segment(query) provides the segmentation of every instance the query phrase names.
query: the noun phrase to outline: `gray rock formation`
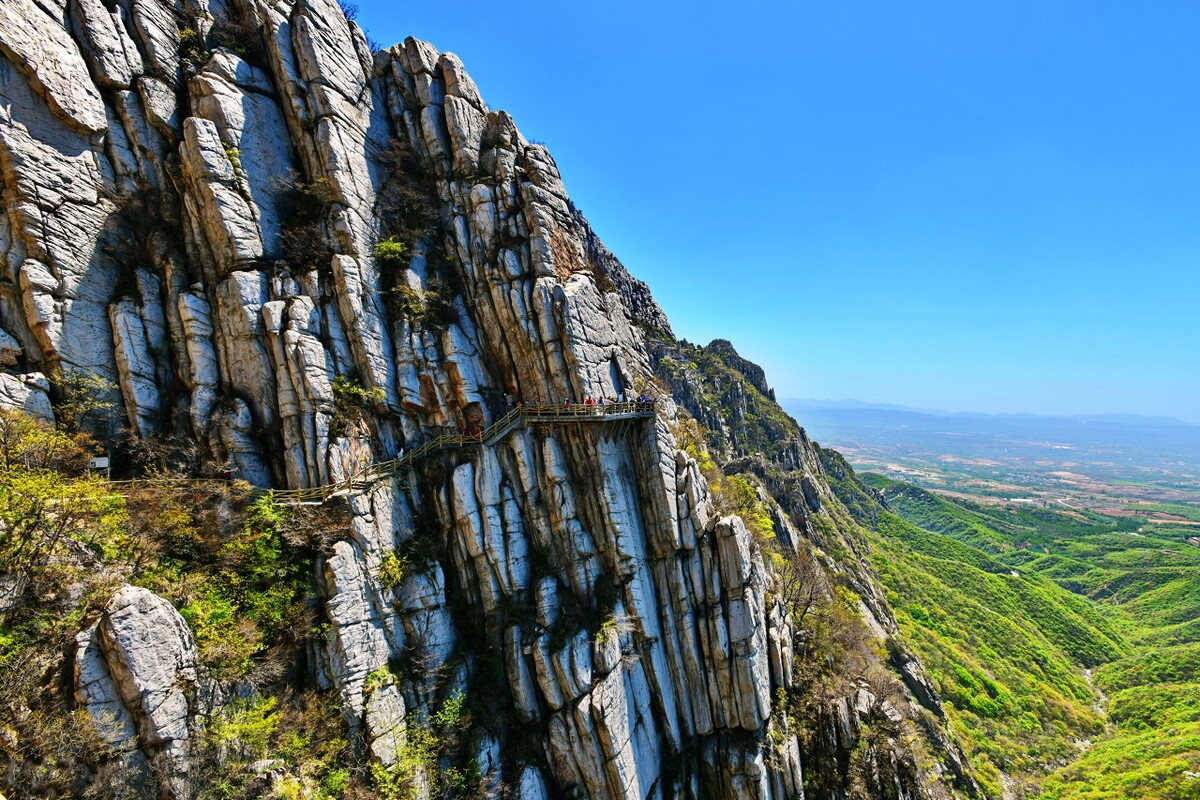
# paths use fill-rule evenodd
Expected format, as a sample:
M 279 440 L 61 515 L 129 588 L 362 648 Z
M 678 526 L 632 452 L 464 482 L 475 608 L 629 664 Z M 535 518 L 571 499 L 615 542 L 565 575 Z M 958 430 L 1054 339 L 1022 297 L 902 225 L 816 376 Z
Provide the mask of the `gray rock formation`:
M 548 150 L 524 139 L 507 113 L 488 109 L 458 58 L 415 39 L 376 53 L 332 0 L 72 0 L 68 3 L 6 0 L 0 7 L 0 249 L 1 403 L 48 416 L 53 393 L 44 377 L 79 370 L 114 382 L 132 435 L 187 434 L 212 458 L 255 485 L 300 488 L 332 483 L 459 426 L 487 425 L 504 412 L 504 398 L 556 401 L 646 393 L 660 395 L 656 420 L 522 428 L 488 446 L 432 456 L 410 472 L 348 498 L 349 533 L 321 556 L 316 578 L 330 631 L 314 652 L 317 682 L 341 697 L 344 720 L 377 762 L 395 763 L 405 722 L 423 720 L 454 691 L 490 693 L 510 715 L 481 738 L 477 761 L 521 796 L 790 798 L 802 795 L 801 747 L 772 720 L 774 697 L 793 683 L 794 625 L 775 600 L 762 553 L 739 518 L 717 515 L 697 463 L 677 448 L 675 404 L 655 386 L 643 332 L 670 336 L 670 325 L 645 288 L 603 247 L 569 199 Z M 194 644 L 182 617 L 147 590 L 128 587 L 112 598 L 100 623 L 80 634 L 76 663 L 77 698 L 115 754 L 136 771 L 149 758 L 166 765 L 170 795 L 188 797 L 189 739 L 205 712 Z M 436 544 L 437 558 L 414 562 L 397 583 L 380 580 L 387 557 L 420 541 Z M 793 466 L 819 478 L 819 467 L 797 441 Z M 810 478 L 811 515 L 836 502 Z M 221 38 L 218 17 L 240 28 L 249 48 Z M 491 660 L 505 680 L 481 687 L 484 662 Z M 403 676 L 368 680 L 400 662 Z M 903 789 L 914 797 L 928 791 L 920 780 Z
M 189 797 L 193 790 L 188 780 L 189 747 L 198 715 L 206 712 L 192 634 L 178 612 L 167 602 L 142 587 L 125 587 L 110 600 L 100 621 L 78 635 L 76 642 L 75 667 L 76 700 L 90 717 L 98 733 L 119 758 L 117 763 L 137 780 L 150 780 L 150 758 L 162 766 L 162 776 L 173 797 Z

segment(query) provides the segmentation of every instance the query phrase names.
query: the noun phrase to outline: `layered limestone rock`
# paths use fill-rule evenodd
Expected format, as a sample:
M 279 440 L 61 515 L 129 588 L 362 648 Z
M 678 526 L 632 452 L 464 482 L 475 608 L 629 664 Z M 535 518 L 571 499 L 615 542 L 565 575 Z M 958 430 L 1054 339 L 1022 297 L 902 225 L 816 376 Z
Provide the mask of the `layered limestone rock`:
M 0 253 L 1 403 L 48 415 L 52 378 L 79 371 L 113 381 L 132 436 L 192 436 L 217 466 L 258 486 L 300 488 L 334 483 L 450 430 L 491 424 L 514 403 L 655 394 L 656 417 L 520 427 L 483 446 L 432 454 L 408 471 L 345 497 L 347 533 L 322 553 L 315 576 L 328 633 L 310 648 L 317 684 L 340 695 L 344 718 L 368 757 L 388 766 L 398 762 L 409 726 L 420 725 L 457 691 L 498 711 L 476 742 L 486 785 L 515 787 L 520 796 L 785 798 L 803 794 L 801 750 L 794 735 L 772 718 L 774 697 L 795 684 L 793 623 L 774 597 L 762 553 L 739 518 L 718 516 L 696 461 L 676 447 L 676 405 L 655 386 L 643 333 L 670 336 L 669 324 L 644 285 L 625 273 L 570 202 L 551 154 L 524 138 L 506 112 L 489 110 L 458 58 L 415 39 L 377 53 L 332 0 L 74 0 L 66 4 L 8 0 L 0 8 Z M 170 795 L 188 797 L 188 742 L 205 712 L 194 643 L 178 613 L 143 589 L 124 588 L 77 644 L 77 697 L 116 756 L 136 772 L 151 758 L 166 765 Z M 810 515 L 823 514 L 819 467 L 796 439 L 792 467 L 810 472 Z M 920 779 L 903 789 L 911 797 L 926 792 Z
M 110 747 L 117 759 L 102 769 L 123 768 L 133 784 L 149 782 L 152 761 L 159 766 L 159 777 L 174 797 L 189 797 L 193 788 L 189 781 L 189 743 L 197 728 L 197 717 L 207 712 L 212 694 L 201 682 L 194 639 L 182 617 L 167 601 L 140 587 L 124 587 L 108 603 L 101 619 L 76 637 L 75 670 L 76 700 L 90 717 L 99 736 Z

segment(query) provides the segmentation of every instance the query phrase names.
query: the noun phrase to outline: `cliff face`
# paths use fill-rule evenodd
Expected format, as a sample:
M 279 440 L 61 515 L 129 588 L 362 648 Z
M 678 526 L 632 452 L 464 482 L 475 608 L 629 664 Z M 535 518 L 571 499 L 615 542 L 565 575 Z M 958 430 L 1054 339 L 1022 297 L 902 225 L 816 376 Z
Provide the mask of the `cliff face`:
M 643 284 L 629 276 L 570 204 L 550 153 L 524 139 L 507 113 L 488 109 L 457 57 L 415 40 L 376 53 L 332 0 L 6 0 L 0 8 L 0 243 L 1 403 L 48 418 L 75 375 L 97 376 L 118 385 L 124 426 L 140 440 L 199 442 L 201 472 L 227 471 L 259 487 L 302 488 L 338 483 L 370 463 L 392 459 L 447 431 L 488 426 L 515 401 L 556 403 L 629 394 L 656 396 L 656 416 L 621 421 L 522 425 L 481 446 L 438 452 L 343 498 L 348 522 L 317 560 L 315 579 L 326 627 L 309 645 L 308 666 L 317 686 L 339 696 L 342 716 L 367 758 L 387 767 L 400 761 L 412 728 L 454 697 L 484 698 L 503 713 L 476 726 L 467 753 L 488 793 L 531 797 L 801 797 L 805 769 L 828 772 L 819 796 L 842 797 L 853 789 L 846 765 L 868 722 L 880 715 L 898 725 L 917 714 L 902 699 L 882 704 L 865 682 L 819 713 L 820 734 L 803 740 L 778 699 L 805 684 L 796 659 L 805 637 L 777 592 L 761 549 L 739 517 L 718 514 L 699 464 L 677 445 L 677 406 L 657 385 L 643 332 L 670 337 L 669 324 Z M 189 749 L 215 708 L 247 691 L 208 678 L 187 625 L 168 602 L 129 586 L 112 597 L 99 623 L 79 633 L 74 661 L 75 695 L 111 751 L 94 773 L 124 769 L 176 798 L 194 795 Z M 784 541 L 849 524 L 822 479 L 820 463 L 793 422 L 771 463 L 796 484 L 775 512 Z M 943 791 L 897 733 L 871 763 L 887 797 L 933 796 Z M 886 640 L 895 630 L 868 576 L 857 577 L 864 613 Z M 680 378 L 677 395 L 714 431 L 731 427 Z M 739 359 L 746 384 L 768 393 L 761 370 Z M 720 460 L 753 455 L 727 434 Z M 422 553 L 395 571 L 396 553 Z

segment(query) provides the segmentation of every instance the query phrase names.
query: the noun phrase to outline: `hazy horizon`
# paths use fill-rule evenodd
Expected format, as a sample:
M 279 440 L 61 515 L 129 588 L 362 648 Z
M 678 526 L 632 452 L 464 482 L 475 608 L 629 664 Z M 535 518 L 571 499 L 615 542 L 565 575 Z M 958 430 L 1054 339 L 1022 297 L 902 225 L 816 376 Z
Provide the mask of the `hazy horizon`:
M 1170 419 L 1188 426 L 1200 426 L 1200 417 L 1189 419 L 1175 415 L 1147 414 L 1119 411 L 1085 411 L 1056 414 L 1031 412 L 1023 410 L 982 410 L 970 408 L 949 409 L 942 407 L 923 407 L 885 401 L 866 401 L 854 398 L 781 397 L 777 391 L 778 402 L 785 407 L 790 403 L 805 404 L 810 408 L 840 409 L 890 410 L 932 415 L 1028 416 L 1068 419 L 1112 417 L 1116 418 L 1127 417 L 1137 420 L 1157 420 Z
M 491 107 L 510 111 L 526 136 L 546 143 L 559 164 L 567 189 L 611 250 L 653 290 L 679 335 L 697 343 L 723 337 L 763 368 L 781 396 L 886 397 L 904 405 L 1045 414 L 1130 413 L 1198 419 L 1200 328 L 1193 323 L 1200 284 L 1200 190 L 1200 103 L 1187 100 L 1200 82 L 1200 4 L 1169 1 L 1151 6 L 1060 0 L 982 6 L 945 1 L 886 6 L 856 0 L 835 4 L 752 2 L 735 7 L 711 3 L 526 4 L 521 14 L 497 14 L 494 5 L 465 0 L 450 15 L 440 6 L 363 0 L 358 20 L 384 46 L 412 35 L 460 55 Z

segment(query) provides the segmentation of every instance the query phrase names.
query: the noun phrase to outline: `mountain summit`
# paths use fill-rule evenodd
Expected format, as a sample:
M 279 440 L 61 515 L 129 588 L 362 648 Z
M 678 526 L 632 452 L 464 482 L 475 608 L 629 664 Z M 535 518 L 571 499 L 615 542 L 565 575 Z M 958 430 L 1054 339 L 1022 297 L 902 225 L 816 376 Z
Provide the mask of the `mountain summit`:
M 86 589 L 38 599 L 16 570 L 8 619 L 45 611 L 79 622 L 71 646 L 45 649 L 44 715 L 92 726 L 86 749 L 46 740 L 35 752 L 5 745 L 13 796 L 215 796 L 362 797 L 796 798 L 937 797 L 978 793 L 942 723 L 940 700 L 916 658 L 906 651 L 816 449 L 776 404 L 762 371 L 719 340 L 705 349 L 678 342 L 646 287 L 626 272 L 571 203 L 548 149 L 525 139 L 507 113 L 489 109 L 458 58 L 414 39 L 376 53 L 333 0 L 5 0 L 0 9 L 0 250 L 5 256 L 0 308 L 0 403 L 85 429 L 115 449 L 114 477 L 145 478 L 151 466 L 173 471 L 159 482 L 117 485 L 130 514 L 173 493 L 196 502 L 153 517 L 141 535 L 159 549 L 64 550 L 60 561 Z M 292 740 L 274 733 L 325 703 L 333 716 Z M 344 747 L 321 750 L 335 727 Z

